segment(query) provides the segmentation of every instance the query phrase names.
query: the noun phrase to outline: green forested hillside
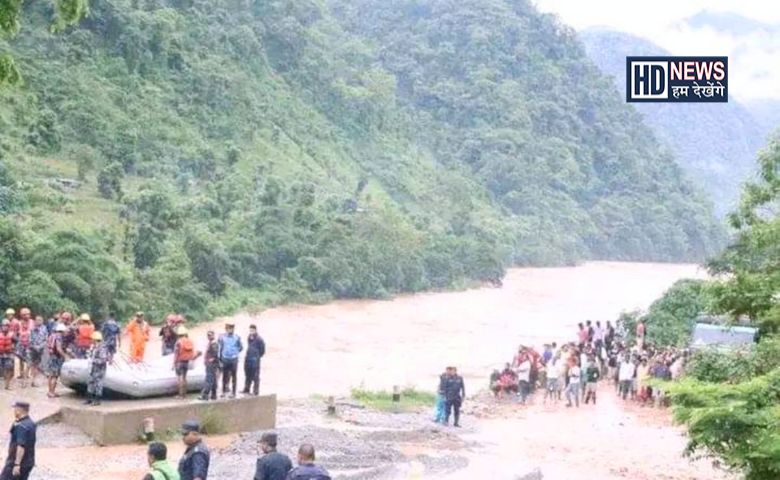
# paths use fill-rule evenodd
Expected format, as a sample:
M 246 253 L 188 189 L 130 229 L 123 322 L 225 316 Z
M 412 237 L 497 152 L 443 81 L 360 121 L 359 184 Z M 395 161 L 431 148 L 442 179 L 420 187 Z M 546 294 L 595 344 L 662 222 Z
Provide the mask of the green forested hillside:
M 13 55 L 25 81 L 0 91 L 0 195 L 2 255 L 0 302 L 51 310 L 63 306 L 102 312 L 143 307 L 155 317 L 168 310 L 182 310 L 196 317 L 261 301 L 376 296 L 499 278 L 509 264 L 557 264 L 592 258 L 648 260 L 698 260 L 718 247 L 718 231 L 709 209 L 606 79 L 588 62 L 570 31 L 521 1 L 280 1 L 92 0 L 88 17 L 59 36 L 47 32 L 55 12 L 44 1 L 26 4 L 21 32 L 0 47 Z

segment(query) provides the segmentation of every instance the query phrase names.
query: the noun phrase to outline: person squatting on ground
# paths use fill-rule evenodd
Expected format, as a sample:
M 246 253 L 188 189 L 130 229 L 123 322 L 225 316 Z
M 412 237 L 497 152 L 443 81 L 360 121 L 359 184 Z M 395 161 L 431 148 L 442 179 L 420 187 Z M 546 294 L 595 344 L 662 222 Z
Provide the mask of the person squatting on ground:
M 215 338 L 215 334 L 212 330 L 207 332 L 208 344 L 204 356 L 204 361 L 206 373 L 205 384 L 200 397 L 201 400 L 216 400 L 217 394 L 218 374 L 220 370 L 219 349 L 219 345 Z
M 312 444 L 304 443 L 299 447 L 298 454 L 298 466 L 292 469 L 287 476 L 287 480 L 331 480 L 329 473 L 322 467 L 315 464 L 315 450 Z
M 12 426 L 10 432 L 8 455 L 3 469 L 0 475 L 0 480 L 28 480 L 35 463 L 36 424 L 29 416 L 30 405 L 26 402 L 18 401 L 13 404 L 15 421 Z
M 255 474 L 252 480 L 286 480 L 293 467 L 291 460 L 287 455 L 280 453 L 276 451 L 278 438 L 277 434 L 273 432 L 264 432 L 258 442 L 259 456 L 256 463 Z
M 465 394 L 465 387 L 463 379 L 458 375 L 455 367 L 451 366 L 447 368 L 447 373 L 443 380 L 443 385 L 440 386 L 440 390 L 444 392 L 445 398 L 445 417 L 444 424 L 448 425 L 451 413 L 454 417 L 454 426 L 459 428 L 460 411 Z
M 167 459 L 167 448 L 164 443 L 154 442 L 149 444 L 147 452 L 147 459 L 150 470 L 143 478 L 143 480 L 180 480 L 180 476 L 178 472 Z
M 207 480 L 210 461 L 210 454 L 209 450 L 201 438 L 200 429 L 200 425 L 197 421 L 189 420 L 182 425 L 182 441 L 186 445 L 186 449 L 178 464 L 178 472 L 181 480 Z
M 108 364 L 113 361 L 111 353 L 107 345 L 103 342 L 103 338 L 101 332 L 93 332 L 92 335 L 93 346 L 89 353 L 90 373 L 87 388 L 87 392 L 88 398 L 84 403 L 88 405 L 100 405 L 102 400 L 104 383 Z
M 9 319 L 4 319 L 0 325 L 0 370 L 3 376 L 5 389 L 10 391 L 14 373 L 15 366 L 14 351 L 14 344 L 15 338 L 11 329 L 11 325 Z
M 255 325 L 249 325 L 250 332 L 247 338 L 247 351 L 244 362 L 245 386 L 242 393 L 247 394 L 251 393 L 256 396 L 259 394 L 259 388 L 261 360 L 265 353 L 265 344 L 263 339 L 259 336 Z
M 47 397 L 54 398 L 60 395 L 56 393 L 56 389 L 62 366 L 68 355 L 65 350 L 63 336 L 68 327 L 62 324 L 58 324 L 55 328 L 53 333 L 49 338 L 47 342 L 47 347 L 49 356 L 48 367 L 48 390 Z
M 230 398 L 235 398 L 237 387 L 237 373 L 238 359 L 240 354 L 243 350 L 243 346 L 240 337 L 234 333 L 234 324 L 228 322 L 225 326 L 226 331 L 219 339 L 220 362 L 223 370 L 222 397 L 227 396 L 230 388 Z
M 190 363 L 196 360 L 201 355 L 201 351 L 196 351 L 194 343 L 188 336 L 188 332 L 187 328 L 183 326 L 179 326 L 177 332 L 178 339 L 174 347 L 174 363 L 173 368 L 177 376 L 178 392 L 177 398 L 184 399 L 188 390 L 187 385 L 187 376 L 189 369 Z

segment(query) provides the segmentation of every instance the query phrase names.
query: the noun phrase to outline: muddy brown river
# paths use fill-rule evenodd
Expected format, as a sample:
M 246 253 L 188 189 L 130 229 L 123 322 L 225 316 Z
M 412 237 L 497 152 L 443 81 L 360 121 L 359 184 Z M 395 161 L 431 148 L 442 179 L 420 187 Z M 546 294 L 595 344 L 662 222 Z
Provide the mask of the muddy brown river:
M 372 389 L 390 389 L 394 385 L 433 390 L 437 376 L 447 363 L 458 366 L 468 383 L 483 385 L 491 369 L 510 359 L 519 344 L 540 345 L 548 341 L 574 340 L 577 322 L 588 320 L 613 321 L 621 311 L 645 308 L 673 283 L 681 278 L 702 277 L 706 274 L 696 265 L 680 264 L 593 262 L 576 267 L 511 269 L 501 289 L 488 287 L 456 292 L 428 293 L 402 296 L 386 301 L 339 301 L 317 306 L 295 306 L 269 309 L 254 317 L 246 314 L 235 317 L 237 331 L 244 336 L 250 323 L 256 323 L 268 346 L 268 353 L 263 361 L 261 385 L 266 392 L 276 392 L 282 397 L 348 393 L 350 389 L 362 385 Z M 218 321 L 208 327 L 222 331 L 222 322 Z

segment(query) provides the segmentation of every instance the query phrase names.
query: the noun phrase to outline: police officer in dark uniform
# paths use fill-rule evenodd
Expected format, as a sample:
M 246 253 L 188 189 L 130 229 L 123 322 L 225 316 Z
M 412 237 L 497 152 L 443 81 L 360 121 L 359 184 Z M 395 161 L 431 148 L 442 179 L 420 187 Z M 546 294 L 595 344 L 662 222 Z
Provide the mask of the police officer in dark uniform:
M 206 371 L 205 385 L 201 393 L 200 399 L 203 400 L 216 400 L 217 384 L 217 379 L 220 368 L 219 349 L 218 343 L 215 339 L 215 334 L 212 330 L 207 332 L 208 344 L 204 356 L 204 360 Z
M 30 405 L 26 402 L 18 401 L 13 404 L 15 421 L 10 431 L 10 439 L 8 456 L 1 474 L 0 472 L 0 480 L 27 480 L 35 464 L 36 425 L 29 416 Z
M 183 441 L 187 447 L 184 454 L 180 460 L 178 470 L 181 480 L 207 480 L 210 458 L 210 453 L 203 441 L 200 434 L 200 425 L 197 421 L 189 420 L 182 425 L 182 429 Z
M 329 473 L 322 467 L 314 463 L 315 459 L 315 451 L 313 445 L 305 443 L 299 447 L 298 454 L 298 461 L 299 465 L 290 471 L 286 480 L 331 480 Z
M 259 444 L 260 449 L 263 455 L 257 460 L 254 480 L 285 480 L 293 466 L 290 458 L 286 455 L 276 451 L 278 437 L 276 433 L 272 432 L 265 432 L 261 437 Z
M 247 351 L 244 364 L 245 382 L 245 386 L 242 393 L 247 394 L 251 393 L 255 396 L 259 394 L 259 380 L 261 359 L 265 353 L 265 344 L 263 339 L 259 336 L 255 325 L 250 325 L 250 332 L 247 339 Z
M 450 414 L 454 414 L 454 426 L 459 428 L 460 410 L 463 400 L 465 397 L 465 388 L 463 379 L 457 373 L 457 369 L 451 366 L 447 368 L 447 373 L 443 381 L 443 390 L 445 398 L 445 425 L 449 423 Z

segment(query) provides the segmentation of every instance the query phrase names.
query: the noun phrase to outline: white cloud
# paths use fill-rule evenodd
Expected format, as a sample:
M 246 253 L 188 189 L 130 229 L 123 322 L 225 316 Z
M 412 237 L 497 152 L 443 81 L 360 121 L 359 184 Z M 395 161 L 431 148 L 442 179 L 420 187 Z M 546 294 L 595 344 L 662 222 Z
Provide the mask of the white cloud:
M 756 0 L 659 0 L 642 2 L 623 0 L 535 0 L 540 10 L 558 14 L 563 22 L 579 30 L 599 26 L 630 33 L 647 39 L 676 55 L 729 55 L 729 78 L 730 94 L 741 99 L 780 98 L 780 2 Z M 704 10 L 734 14 L 775 26 L 772 31 L 756 31 L 741 35 L 734 35 L 708 27 L 693 28 L 684 22 L 685 19 Z

